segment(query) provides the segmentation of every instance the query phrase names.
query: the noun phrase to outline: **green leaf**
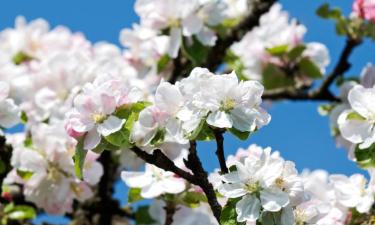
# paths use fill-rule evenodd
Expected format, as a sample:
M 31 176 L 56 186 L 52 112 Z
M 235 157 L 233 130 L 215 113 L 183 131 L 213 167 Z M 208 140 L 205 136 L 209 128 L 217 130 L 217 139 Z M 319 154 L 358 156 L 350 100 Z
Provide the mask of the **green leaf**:
M 302 45 L 298 45 L 292 49 L 288 52 L 288 56 L 290 61 L 294 61 L 301 56 L 304 51 L 306 48 L 306 46 Z
M 80 138 L 82 139 L 79 139 L 77 145 L 76 144 L 75 155 L 73 156 L 74 162 L 74 168 L 76 176 L 80 179 L 83 179 L 83 168 L 85 160 L 86 154 L 87 154 L 87 150 L 84 149 L 84 138 Z
M 237 137 L 238 138 L 243 141 L 247 140 L 251 133 L 252 132 L 243 132 L 238 130 L 234 128 L 229 128 L 231 129 L 228 129 L 230 133 Z
M 373 145 L 366 149 L 360 149 L 358 145 L 356 147 L 354 153 L 358 166 L 359 166 L 364 169 L 373 168 L 375 167 L 375 144 L 373 144 Z
M 136 225 L 145 225 L 154 224 L 156 222 L 151 216 L 149 213 L 149 206 L 139 206 L 135 215 L 135 217 Z
M 27 123 L 28 119 L 28 118 L 27 114 L 23 111 L 21 111 L 21 113 L 20 118 L 22 123 L 25 124 Z
M 26 181 L 30 179 L 33 175 L 34 173 L 30 171 L 28 171 L 17 169 L 16 171 L 18 176 L 22 178 L 22 179 Z
M 328 3 L 325 3 L 317 9 L 316 14 L 322 18 L 327 19 L 331 19 L 338 20 L 343 17 L 342 16 L 341 10 L 339 8 L 335 8 L 331 9 Z
M 104 137 L 104 139 L 113 145 L 122 148 L 127 148 L 131 147 L 131 144 L 129 139 L 130 133 L 130 131 L 125 128 L 125 123 L 123 127 L 121 130 Z
M 237 218 L 236 207 L 236 203 L 240 200 L 238 199 L 229 199 L 226 205 L 223 207 L 220 218 L 220 224 L 223 225 L 237 225 Z
M 263 81 L 263 85 L 264 85 L 266 89 L 272 89 L 284 87 L 294 86 L 294 81 L 293 77 L 288 76 L 279 68 L 275 65 L 270 63 L 268 64 L 267 64 L 263 71 L 263 77 L 262 75 Z
M 196 138 L 196 140 L 201 141 L 210 141 L 215 139 L 215 135 L 214 135 L 213 131 L 206 122 L 205 122 L 200 132 Z
M 272 55 L 275 56 L 280 56 L 284 54 L 288 51 L 288 45 L 278 45 L 280 46 L 276 46 L 271 48 L 266 48 L 266 51 Z
M 205 195 L 205 194 L 197 192 L 187 192 L 183 194 L 182 201 L 183 201 L 182 203 L 188 207 L 193 208 L 195 208 L 199 206 L 200 204 L 200 202 L 207 202 L 207 198 Z
M 323 76 L 321 73 L 320 69 L 309 59 L 307 58 L 303 58 L 299 63 L 299 67 L 301 71 L 305 75 L 311 78 L 316 79 L 322 78 Z
M 192 43 L 188 43 L 189 41 L 185 38 L 183 38 L 182 51 L 189 60 L 192 61 L 193 65 L 196 66 L 200 65 L 204 63 L 207 57 L 208 53 L 208 47 L 205 46 L 201 43 L 194 37 L 190 40 L 192 40 Z
M 25 142 L 23 142 L 25 147 L 31 147 L 33 143 L 32 140 L 32 138 L 31 137 L 27 137 L 24 141 Z
M 34 208 L 30 206 L 22 205 L 15 205 L 7 214 L 8 218 L 15 220 L 21 220 L 32 219 L 36 217 L 36 212 Z
M 354 112 L 350 112 L 347 116 L 346 119 L 349 120 L 355 120 L 364 121 L 367 119 L 365 118 L 356 112 L 352 111 Z
M 168 64 L 170 60 L 170 58 L 168 54 L 166 54 L 162 56 L 159 60 L 157 64 L 157 72 L 158 74 L 163 71 Z
M 143 197 L 141 195 L 141 188 L 130 188 L 128 192 L 128 203 L 133 203 L 137 201 L 143 200 Z

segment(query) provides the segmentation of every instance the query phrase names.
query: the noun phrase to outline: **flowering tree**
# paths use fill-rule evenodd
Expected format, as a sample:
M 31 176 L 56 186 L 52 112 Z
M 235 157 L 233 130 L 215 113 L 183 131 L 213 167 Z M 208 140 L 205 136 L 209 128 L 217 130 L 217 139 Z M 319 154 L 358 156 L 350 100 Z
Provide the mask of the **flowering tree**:
M 0 201 L 0 221 L 2 225 L 28 224 L 40 213 L 68 216 L 74 225 L 138 224 L 143 225 L 237 225 L 362 225 L 375 223 L 375 69 L 370 63 L 362 71 L 359 77 L 348 78 L 343 75 L 350 69 L 349 55 L 365 39 L 375 39 L 375 2 L 371 0 L 354 0 L 351 16 L 343 15 L 340 10 L 326 4 L 317 9 L 317 15 L 335 23 L 337 35 L 346 37 L 346 44 L 332 71 L 325 71 L 330 62 L 328 47 L 316 42 L 304 43 L 305 26 L 292 19 L 276 0 L 137 0 L 134 7 L 141 20 L 130 29 L 122 29 L 120 39 L 123 49 L 109 43 L 90 43 L 81 33 L 73 33 L 65 27 L 50 28 L 46 21 L 39 19 L 27 23 L 23 17 L 17 17 L 15 27 L 0 32 L 0 176 L 2 190 Z M 283 100 L 301 100 L 327 102 L 318 109 L 321 114 L 329 116 L 332 133 L 338 145 L 347 147 L 349 158 L 369 173 L 370 180 L 359 174 L 348 176 L 320 171 L 298 172 L 293 162 L 283 159 L 279 152 L 253 144 L 225 158 L 224 133 L 245 140 L 271 122 L 271 116 L 262 106 L 262 101 L 272 102 Z M 198 142 L 216 142 L 216 156 L 221 168 L 207 172 L 198 154 Z M 127 204 L 124 208 L 112 197 L 114 182 L 120 178 L 129 187 Z M 23 132 L 8 134 L 7 129 L 23 123 Z M 340 89 L 338 94 L 331 89 L 335 85 Z

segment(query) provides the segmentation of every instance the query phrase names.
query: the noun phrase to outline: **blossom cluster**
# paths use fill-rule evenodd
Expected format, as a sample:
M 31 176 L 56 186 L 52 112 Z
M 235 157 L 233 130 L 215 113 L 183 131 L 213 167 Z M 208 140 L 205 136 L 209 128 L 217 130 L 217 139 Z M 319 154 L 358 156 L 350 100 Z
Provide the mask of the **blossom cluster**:
M 220 193 L 230 202 L 234 201 L 237 214 L 237 221 L 252 225 L 257 221 L 263 224 L 313 224 L 324 225 L 328 224 L 345 225 L 353 210 L 362 213 L 368 213 L 374 202 L 374 194 L 373 171 L 369 171 L 372 180 L 367 184 L 366 178 L 360 174 L 355 174 L 348 177 L 344 175 L 336 174 L 329 175 L 326 171 L 319 170 L 311 172 L 305 171 L 298 173 L 293 162 L 284 160 L 278 152 L 271 152 L 270 148 L 263 149 L 257 145 L 252 145 L 247 149 L 239 149 L 235 155 L 229 156 L 227 163 L 231 168 L 231 172 L 224 175 L 211 174 L 211 179 Z
M 79 180 L 75 175 L 73 158 L 76 141 L 68 136 L 65 132 L 61 123 L 51 124 L 52 125 L 42 124 L 34 126 L 30 129 L 30 138 L 21 133 L 17 134 L 7 135 L 8 141 L 12 145 L 13 149 L 11 164 L 13 168 L 4 180 L 4 185 L 23 184 L 23 192 L 27 200 L 32 202 L 50 214 L 64 214 L 72 211 L 72 204 L 74 199 L 81 201 L 88 199 L 93 195 L 92 187 L 98 183 L 103 173 L 102 165 L 96 161 L 98 155 L 92 152 L 89 152 L 85 162 L 83 171 L 84 175 L 84 180 Z
M 276 2 L 260 19 L 259 25 L 244 35 L 240 41 L 232 45 L 228 53 L 228 64 L 234 72 L 227 74 L 198 67 L 205 59 L 197 58 L 196 53 L 202 57 L 223 36 L 252 11 L 252 0 L 137 0 L 134 6 L 141 22 L 121 31 L 120 38 L 123 49 L 109 43 L 91 43 L 82 35 L 61 26 L 51 29 L 46 21 L 38 19 L 28 23 L 21 17 L 17 18 L 15 27 L 0 32 L 0 129 L 7 129 L 23 121 L 25 131 L 15 134 L 6 134 L 7 143 L 12 147 L 11 170 L 2 184 L 5 188 L 20 185 L 26 199 L 50 214 L 65 214 L 73 211 L 73 202 L 83 202 L 93 197 L 104 170 L 98 160 L 99 154 L 106 150 L 119 157 L 122 179 L 129 187 L 129 203 L 143 199 L 155 199 L 146 210 L 151 220 L 147 224 L 165 224 L 165 209 L 172 202 L 178 209 L 174 216 L 174 224 L 193 225 L 218 225 L 202 186 L 191 183 L 173 172 L 164 170 L 137 157 L 133 150 L 141 151 L 148 156 L 157 157 L 156 150 L 160 150 L 180 170 L 191 176 L 196 175 L 186 167 L 193 142 L 214 140 L 219 141 L 216 135 L 228 132 L 243 140 L 270 122 L 271 117 L 262 106 L 263 90 L 290 86 L 298 88 L 309 86 L 313 80 L 321 77 L 330 61 L 327 48 L 321 43 L 304 43 L 303 39 L 307 29 L 289 16 Z M 280 224 L 345 225 L 354 215 L 369 213 L 374 204 L 374 171 L 369 170 L 370 182 L 361 174 L 355 174 L 350 177 L 318 171 L 298 173 L 294 163 L 283 159 L 278 152 L 252 145 L 247 149 L 240 149 L 223 163 L 230 169 L 228 173 L 215 171 L 209 178 L 219 202 L 223 206 L 222 218 L 249 225 L 261 224 L 266 225 Z M 331 127 L 339 143 L 349 147 L 351 157 L 364 167 L 374 167 L 375 141 L 375 68 L 370 64 L 364 68 L 360 80 L 342 82 L 340 101 L 329 106 Z M 174 68 L 173 61 L 180 56 L 193 65 L 184 77 L 174 83 L 167 82 Z M 370 0 L 356 0 L 353 10 L 357 17 L 373 21 L 373 6 Z
M 236 58 L 235 62 L 228 61 L 229 65 L 238 71 L 244 79 L 258 80 L 263 81 L 267 86 L 267 80 L 271 79 L 266 77 L 270 75 L 266 72 L 272 67 L 280 68 L 289 72 L 291 68 L 296 68 L 300 73 L 296 78 L 297 84 L 304 84 L 312 78 L 318 78 L 311 74 L 306 74 L 303 69 L 306 63 L 313 64 L 321 74 L 325 74 L 325 69 L 330 62 L 328 50 L 323 44 L 315 42 L 304 44 L 303 38 L 307 30 L 305 26 L 298 23 L 296 19 L 289 20 L 289 16 L 287 12 L 283 11 L 281 4 L 275 3 L 268 12 L 261 16 L 259 25 L 247 33 L 240 41 L 233 44 L 230 48 L 230 53 Z M 283 75 L 274 71 L 273 70 L 272 79 L 282 79 L 284 77 L 273 77 Z M 291 75 L 287 72 L 286 76 Z

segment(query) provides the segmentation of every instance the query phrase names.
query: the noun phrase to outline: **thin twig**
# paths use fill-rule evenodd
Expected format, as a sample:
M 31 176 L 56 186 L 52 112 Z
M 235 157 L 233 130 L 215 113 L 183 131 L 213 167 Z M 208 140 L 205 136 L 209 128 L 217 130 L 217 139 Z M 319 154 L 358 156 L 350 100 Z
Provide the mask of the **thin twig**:
M 221 173 L 224 174 L 228 173 L 228 169 L 226 163 L 224 149 L 224 139 L 223 134 L 225 131 L 217 129 L 213 129 L 213 130 L 215 137 L 217 146 L 216 153 L 220 165 L 221 171 Z

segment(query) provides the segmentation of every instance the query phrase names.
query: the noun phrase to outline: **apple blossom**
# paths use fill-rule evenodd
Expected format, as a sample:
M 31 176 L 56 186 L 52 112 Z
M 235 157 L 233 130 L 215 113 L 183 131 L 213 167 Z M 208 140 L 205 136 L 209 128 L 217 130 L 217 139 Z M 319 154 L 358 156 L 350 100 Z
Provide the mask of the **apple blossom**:
M 82 92 L 77 95 L 74 99 L 74 108 L 68 113 L 65 128 L 66 126 L 67 131 L 72 137 L 77 138 L 84 136 L 84 149 L 91 150 L 98 146 L 102 136 L 107 136 L 120 130 L 126 121 L 125 119 L 121 119 L 114 115 L 112 115 L 118 107 L 130 105 L 138 101 L 143 97 L 141 92 L 137 89 L 123 83 L 123 80 L 111 77 L 111 75 L 104 75 L 102 76 L 98 76 L 93 83 L 87 83 L 83 88 Z
M 52 125 L 41 124 L 37 126 L 32 127 L 30 140 L 25 139 L 22 135 L 15 134 L 15 137 L 8 137 L 14 149 L 11 163 L 14 168 L 8 175 L 4 182 L 9 185 L 16 183 L 21 183 L 24 187 L 24 194 L 27 200 L 31 201 L 51 214 L 63 214 L 72 210 L 72 204 L 74 199 L 83 201 L 93 195 L 90 185 L 96 185 L 103 173 L 102 165 L 95 161 L 98 156 L 93 153 L 89 153 L 84 168 L 84 179 L 87 181 L 81 181 L 76 178 L 74 174 L 74 163 L 72 157 L 74 153 L 75 140 L 66 135 L 64 131 L 61 123 Z M 51 199 L 51 194 L 55 196 Z
M 236 203 L 237 221 L 241 222 L 247 221 L 254 222 L 260 218 L 261 212 L 277 212 L 282 211 L 288 217 L 284 219 L 288 221 L 293 221 L 293 214 L 291 206 L 298 204 L 303 194 L 303 187 L 302 182 L 297 173 L 292 162 L 285 161 L 280 157 L 278 153 L 271 153 L 270 149 L 251 152 L 248 157 L 245 158 L 243 162 L 237 162 L 235 165 L 238 170 L 229 173 L 222 176 L 223 184 L 218 187 L 218 191 L 227 198 L 234 198 L 243 197 Z
M 178 178 L 174 173 L 166 171 L 149 164 L 146 164 L 145 168 L 145 172 L 125 171 L 122 172 L 121 175 L 122 180 L 131 188 L 141 188 L 141 193 L 140 193 L 143 198 L 154 198 L 159 196 L 163 194 L 176 194 L 180 193 L 184 191 L 186 187 L 185 182 L 182 178 Z
M 346 110 L 339 116 L 338 121 L 339 126 L 341 135 L 346 139 L 353 143 L 358 144 L 360 148 L 367 148 L 372 145 L 375 141 L 375 131 L 374 127 L 375 109 L 375 88 L 365 88 L 360 85 L 355 85 L 350 91 L 348 95 L 348 99 L 351 109 Z
M 0 128 L 5 128 L 9 128 L 15 125 L 20 122 L 20 111 L 19 109 L 15 104 L 13 99 L 8 98 L 9 92 L 9 85 L 5 82 L 0 81 Z M 2 133 L 1 129 L 0 130 L 0 134 Z

